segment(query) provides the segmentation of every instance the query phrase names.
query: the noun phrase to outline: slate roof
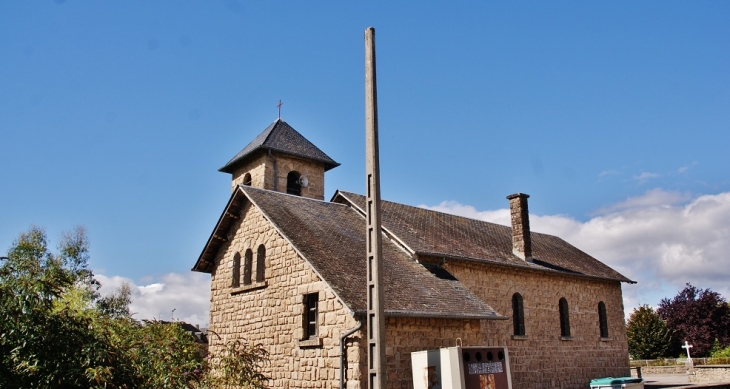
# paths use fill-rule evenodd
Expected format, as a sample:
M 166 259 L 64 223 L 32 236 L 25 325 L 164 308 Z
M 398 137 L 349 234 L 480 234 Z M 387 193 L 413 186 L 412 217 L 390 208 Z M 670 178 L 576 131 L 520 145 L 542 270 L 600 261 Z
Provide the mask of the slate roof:
M 226 219 L 238 213 L 229 206 L 243 206 L 243 201 L 251 201 L 309 263 L 350 310 L 357 312 L 366 312 L 365 219 L 358 211 L 347 205 L 310 199 L 246 186 L 239 186 L 233 195 L 216 228 L 193 270 L 211 272 L 214 255 L 222 244 L 221 239 L 214 236 L 226 236 L 226 230 L 231 224 Z M 433 273 L 410 257 L 403 249 L 388 239 L 383 239 L 384 292 L 385 315 L 392 316 L 466 318 L 471 319 L 504 319 L 496 311 L 468 290 L 458 281 L 440 272 Z
M 251 157 L 258 151 L 274 151 L 321 162 L 325 165 L 325 171 L 329 170 L 340 165 L 309 141 L 293 128 L 281 119 L 278 119 L 270 125 L 251 142 L 227 163 L 218 170 L 222 172 L 232 173 L 239 164 L 244 162 L 247 158 Z
M 568 275 L 635 283 L 601 262 L 556 236 L 531 231 L 533 262 L 524 261 L 512 253 L 511 229 L 505 226 L 382 200 L 382 225 L 387 238 L 383 240 L 385 313 L 389 316 L 436 317 L 479 319 L 504 319 L 501 315 L 467 289 L 449 273 L 440 268 L 428 268 L 415 260 L 413 256 L 428 256 L 471 261 Z M 247 186 L 239 186 L 233 193 L 192 271 L 212 272 L 217 252 L 227 241 L 228 230 L 233 226 L 242 207 L 248 202 L 253 203 L 294 248 L 315 270 L 349 309 L 358 313 L 366 311 L 365 227 L 364 196 L 344 191 L 336 191 L 331 203 Z
M 601 262 L 558 237 L 531 231 L 533 262 L 527 262 L 512 254 L 511 228 L 496 224 L 382 200 L 381 207 L 383 228 L 403 243 L 413 254 L 460 259 L 554 272 L 632 283 L 635 283 Z M 343 191 L 338 191 L 333 198 L 334 201 L 353 205 L 364 215 L 365 196 Z

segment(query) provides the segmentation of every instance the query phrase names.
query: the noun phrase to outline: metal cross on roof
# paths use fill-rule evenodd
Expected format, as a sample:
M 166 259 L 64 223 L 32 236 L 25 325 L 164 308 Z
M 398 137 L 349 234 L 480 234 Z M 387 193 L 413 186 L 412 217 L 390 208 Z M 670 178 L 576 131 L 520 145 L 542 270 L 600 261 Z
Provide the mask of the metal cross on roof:
M 281 107 L 283 104 L 281 100 L 280 99 L 277 105 L 278 109 L 278 117 L 280 120 L 281 116 Z

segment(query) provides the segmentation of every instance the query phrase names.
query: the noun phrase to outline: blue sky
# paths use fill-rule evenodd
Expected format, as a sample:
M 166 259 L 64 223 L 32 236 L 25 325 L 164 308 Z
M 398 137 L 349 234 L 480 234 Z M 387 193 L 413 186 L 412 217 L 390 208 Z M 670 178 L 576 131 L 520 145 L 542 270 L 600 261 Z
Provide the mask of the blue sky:
M 624 288 L 627 308 L 639 302 L 654 304 L 689 282 L 730 295 L 723 267 L 730 268 L 724 254 L 730 235 L 730 157 L 730 3 L 717 1 L 695 2 L 463 2 L 455 5 L 432 2 L 211 2 L 90 2 L 60 1 L 0 2 L 0 254 L 31 223 L 45 227 L 52 242 L 74 225 L 86 226 L 92 243 L 92 268 L 111 285 L 125 279 L 139 287 L 139 299 L 174 283 L 204 285 L 204 279 L 188 274 L 230 194 L 229 175 L 216 171 L 277 117 L 276 102 L 283 100 L 282 118 L 343 165 L 327 173 L 326 198 L 338 188 L 362 193 L 364 182 L 364 145 L 363 30 L 370 25 L 376 28 L 383 198 L 498 221 L 511 192 L 529 193 L 534 229 L 557 234 L 640 282 Z M 161 298 L 148 309 L 164 311 L 176 303 Z M 699 271 L 675 274 L 679 262 Z

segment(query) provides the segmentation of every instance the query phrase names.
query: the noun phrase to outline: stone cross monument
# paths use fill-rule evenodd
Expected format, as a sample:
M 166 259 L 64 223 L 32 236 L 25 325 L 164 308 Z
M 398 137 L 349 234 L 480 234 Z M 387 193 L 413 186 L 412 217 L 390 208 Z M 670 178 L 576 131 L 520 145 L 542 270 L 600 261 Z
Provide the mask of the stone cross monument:
M 379 176 L 379 158 L 378 135 L 375 45 L 375 33 L 374 28 L 370 27 L 365 30 L 365 67 L 366 139 L 366 219 L 367 223 L 366 238 L 367 296 L 367 309 L 368 375 L 368 389 L 386 389 L 385 327 L 383 296 L 381 287 L 382 283 L 382 245 Z
M 682 347 L 681 345 L 681 347 L 687 350 L 687 363 L 689 366 L 693 366 L 693 362 L 691 358 L 690 351 L 690 349 L 694 346 L 690 345 L 686 340 L 685 343 Z

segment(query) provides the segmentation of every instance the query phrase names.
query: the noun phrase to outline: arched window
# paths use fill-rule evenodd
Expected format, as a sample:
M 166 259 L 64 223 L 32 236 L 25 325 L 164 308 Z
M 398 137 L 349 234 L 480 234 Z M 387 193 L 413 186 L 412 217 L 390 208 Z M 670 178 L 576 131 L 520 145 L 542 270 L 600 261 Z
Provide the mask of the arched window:
M 524 317 L 523 298 L 519 293 L 515 293 L 512 297 L 513 326 L 514 330 L 513 334 L 519 336 L 523 336 L 526 334 L 525 329 Z
M 598 304 L 598 313 L 599 317 L 600 337 L 603 338 L 609 338 L 607 318 L 606 307 L 604 302 L 600 301 Z
M 567 300 L 565 298 L 561 298 L 559 302 L 560 323 L 561 327 L 561 337 L 570 337 L 569 309 Z
M 249 285 L 251 284 L 252 266 L 253 254 L 251 249 L 247 249 L 245 253 L 244 266 L 244 274 L 243 279 L 244 277 L 243 284 L 245 285 Z
M 243 185 L 250 186 L 251 186 L 252 182 L 251 175 L 250 173 L 246 173 L 243 178 Z
M 256 276 L 256 282 L 263 282 L 265 279 L 265 264 L 266 250 L 263 244 L 258 247 L 257 253 Z
M 299 196 L 301 196 L 301 185 L 299 181 L 301 175 L 295 171 L 290 171 L 287 176 L 287 193 Z
M 237 253 L 234 255 L 232 269 L 232 282 L 231 286 L 234 287 L 239 287 L 240 285 L 240 270 L 241 266 L 240 261 L 240 255 L 241 254 Z

